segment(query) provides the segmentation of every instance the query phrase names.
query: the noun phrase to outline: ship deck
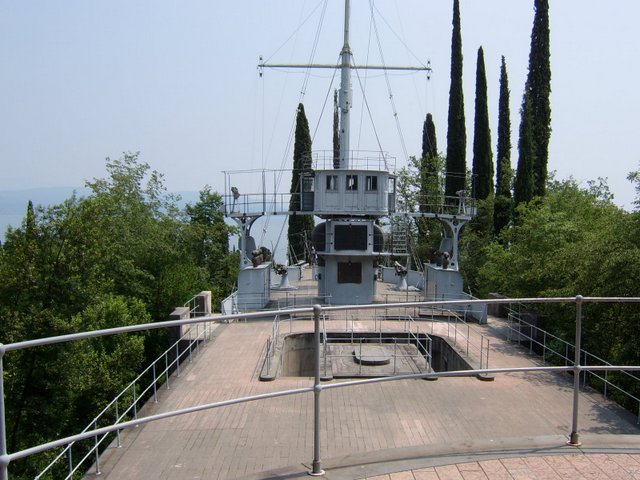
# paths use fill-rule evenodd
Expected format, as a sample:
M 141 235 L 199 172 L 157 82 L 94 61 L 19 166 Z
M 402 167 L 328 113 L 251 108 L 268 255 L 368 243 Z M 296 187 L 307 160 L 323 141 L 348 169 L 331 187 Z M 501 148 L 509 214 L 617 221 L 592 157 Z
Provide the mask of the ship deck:
M 572 378 L 566 374 L 545 372 L 500 374 L 491 383 L 472 377 L 440 378 L 436 381 L 403 380 L 322 391 L 321 424 L 322 467 L 328 472 L 326 478 L 426 479 L 593 478 L 640 478 L 640 431 L 634 415 L 587 388 L 580 395 L 579 430 L 583 448 L 565 446 L 572 419 Z M 307 393 L 241 404 L 160 420 L 121 433 L 122 448 L 109 447 L 101 456 L 102 478 L 171 479 L 304 478 L 313 456 L 313 395 Z M 179 378 L 171 378 L 171 389 L 160 389 L 158 403 L 149 402 L 139 414 L 148 415 L 202 404 L 275 391 L 312 386 L 312 377 L 280 377 L 270 382 L 258 381 L 272 322 L 256 321 L 216 325 L 215 340 L 207 345 L 181 373 Z M 490 368 L 542 365 L 540 358 L 505 340 L 505 321 L 491 316 L 487 324 L 470 327 L 491 342 Z M 293 332 L 311 332 L 313 327 L 311 320 L 299 317 L 286 325 Z M 424 329 L 446 337 L 447 323 L 422 319 Z M 327 319 L 327 330 L 344 328 L 344 317 Z M 397 330 L 398 320 L 378 321 L 381 330 Z M 353 329 L 370 330 L 370 322 L 354 320 Z M 381 301 L 393 293 L 385 287 L 379 291 Z

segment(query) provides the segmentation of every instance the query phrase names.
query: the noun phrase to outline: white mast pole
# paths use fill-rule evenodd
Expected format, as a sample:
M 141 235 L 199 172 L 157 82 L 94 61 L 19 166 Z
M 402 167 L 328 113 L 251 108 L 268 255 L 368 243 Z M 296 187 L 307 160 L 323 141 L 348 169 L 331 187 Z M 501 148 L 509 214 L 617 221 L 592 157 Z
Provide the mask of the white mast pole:
M 352 105 L 351 70 L 351 62 L 352 54 L 349 43 L 350 0 L 345 0 L 344 42 L 341 54 L 341 87 L 339 92 L 340 122 L 340 169 L 349 169 L 350 135 L 350 117 L 349 113 Z

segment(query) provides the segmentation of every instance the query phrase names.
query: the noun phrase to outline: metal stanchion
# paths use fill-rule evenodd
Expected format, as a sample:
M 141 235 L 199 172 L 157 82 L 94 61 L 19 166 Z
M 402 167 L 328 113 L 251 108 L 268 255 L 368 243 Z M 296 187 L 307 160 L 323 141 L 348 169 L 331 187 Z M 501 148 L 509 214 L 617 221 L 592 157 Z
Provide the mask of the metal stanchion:
M 314 317 L 314 341 L 315 345 L 314 380 L 314 453 L 312 465 L 312 469 L 308 473 L 312 476 L 322 476 L 326 473 L 321 469 L 320 450 L 320 395 L 321 391 L 320 378 L 320 320 L 321 305 L 314 305 L 313 309 Z
M 3 376 L 4 372 L 3 368 L 4 346 L 0 343 L 0 480 L 8 480 L 8 467 L 9 461 L 7 458 L 6 431 L 6 423 L 4 397 L 4 385 Z
M 573 406 L 572 429 L 569 440 L 566 444 L 577 447 L 582 444 L 579 440 L 578 429 L 579 393 L 580 387 L 580 377 L 581 333 L 582 309 L 583 297 L 579 294 L 576 298 L 576 319 L 575 342 L 574 379 Z

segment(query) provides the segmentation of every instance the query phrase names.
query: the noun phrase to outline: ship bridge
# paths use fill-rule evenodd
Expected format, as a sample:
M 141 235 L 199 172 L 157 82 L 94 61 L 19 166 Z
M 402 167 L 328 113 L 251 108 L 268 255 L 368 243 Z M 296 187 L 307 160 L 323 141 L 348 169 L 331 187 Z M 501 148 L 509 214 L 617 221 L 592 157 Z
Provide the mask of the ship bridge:
M 292 169 L 263 169 L 223 171 L 225 182 L 222 209 L 228 218 L 249 218 L 267 215 L 313 215 L 321 217 L 340 215 L 378 217 L 387 216 L 437 218 L 448 220 L 468 221 L 478 212 L 474 201 L 464 190 L 451 197 L 437 195 L 420 198 L 416 211 L 398 205 L 396 159 L 383 152 L 367 151 L 353 151 L 349 157 L 349 169 L 334 168 L 333 151 L 313 151 L 310 163 L 311 167 L 297 172 L 299 180 L 292 193 L 283 191 L 282 182 L 284 177 L 288 182 Z

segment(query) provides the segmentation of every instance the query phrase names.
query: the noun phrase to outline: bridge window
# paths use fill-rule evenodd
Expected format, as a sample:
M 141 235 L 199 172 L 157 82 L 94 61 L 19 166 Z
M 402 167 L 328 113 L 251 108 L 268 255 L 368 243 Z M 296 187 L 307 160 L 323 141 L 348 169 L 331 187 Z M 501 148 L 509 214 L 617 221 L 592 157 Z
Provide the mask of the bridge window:
M 303 192 L 314 192 L 314 178 L 312 177 L 303 177 L 302 182 Z
M 390 194 L 395 193 L 395 184 L 396 186 L 395 178 L 389 178 L 388 181 L 388 193 Z
M 347 175 L 346 178 L 346 190 L 350 191 L 354 191 L 358 190 L 358 176 L 356 175 Z
M 366 180 L 365 185 L 366 191 L 377 191 L 378 187 L 378 181 L 377 183 L 378 177 L 376 176 L 372 176 L 368 175 L 367 177 L 366 175 Z
M 358 284 L 362 283 L 362 264 L 359 262 L 338 262 L 337 269 L 337 279 L 338 283 L 351 283 Z
M 337 191 L 338 187 L 338 179 L 337 175 L 327 175 L 326 180 L 326 190 L 329 191 Z

